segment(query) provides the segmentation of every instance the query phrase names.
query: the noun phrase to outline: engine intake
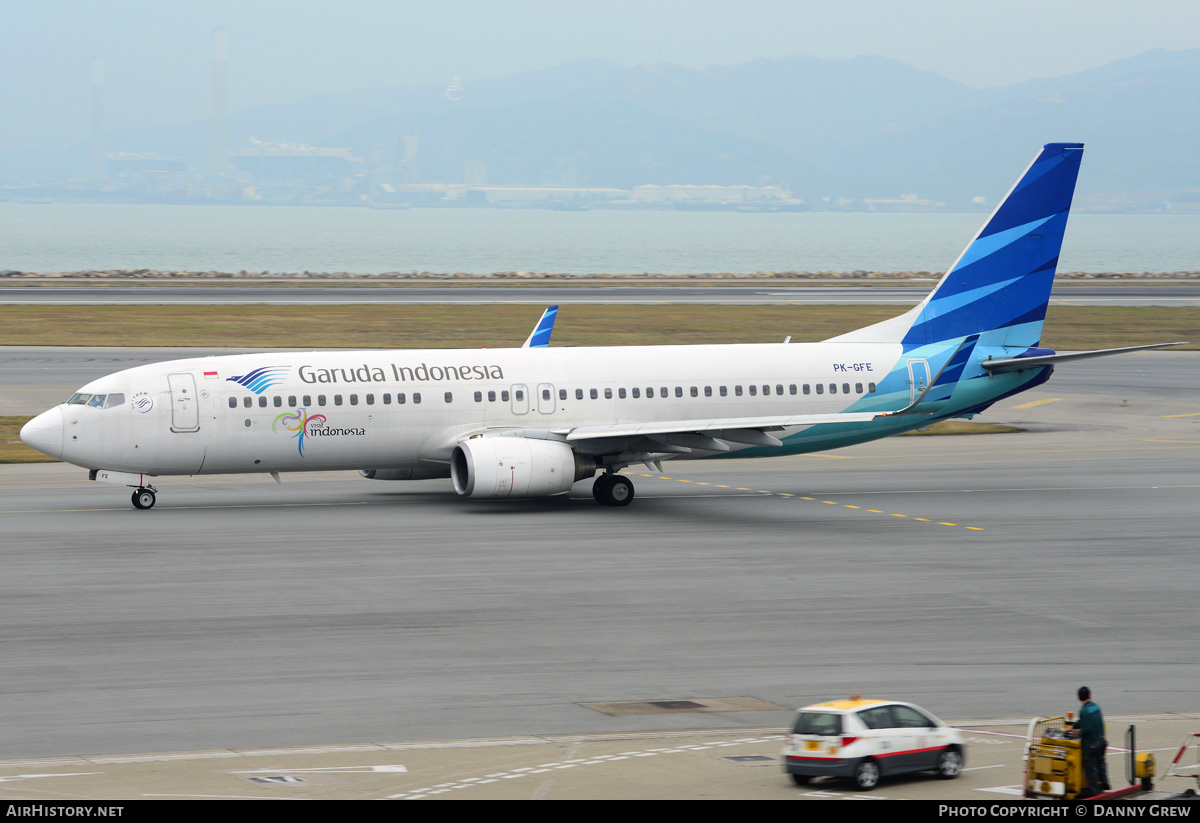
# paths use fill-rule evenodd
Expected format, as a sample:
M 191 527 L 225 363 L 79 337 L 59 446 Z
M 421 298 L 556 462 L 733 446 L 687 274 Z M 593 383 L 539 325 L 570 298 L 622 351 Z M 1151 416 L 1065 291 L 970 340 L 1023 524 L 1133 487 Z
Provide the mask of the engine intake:
M 453 452 L 450 469 L 455 490 L 460 496 L 480 498 L 505 498 L 550 496 L 567 492 L 576 481 L 595 475 L 597 464 L 593 459 L 578 455 L 564 442 L 508 436 L 484 436 L 463 441 L 457 444 Z

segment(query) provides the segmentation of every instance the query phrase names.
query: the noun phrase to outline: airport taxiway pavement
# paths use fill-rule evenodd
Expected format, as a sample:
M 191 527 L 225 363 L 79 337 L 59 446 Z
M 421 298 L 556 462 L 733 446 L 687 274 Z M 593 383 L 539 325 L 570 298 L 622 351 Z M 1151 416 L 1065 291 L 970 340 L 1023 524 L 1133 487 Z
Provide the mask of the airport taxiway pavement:
M 939 780 L 927 773 L 886 779 L 872 792 L 855 791 L 846 781 L 823 779 L 798 787 L 781 771 L 782 727 L 615 734 L 526 736 L 495 739 L 432 740 L 272 749 L 237 749 L 11 761 L 0 761 L 0 800 L 31 799 L 46 801 L 173 799 L 329 800 L 333 799 L 458 800 L 511 799 L 787 799 L 811 801 L 865 800 L 966 800 L 994 802 L 1020 798 L 1023 782 L 1022 754 L 1029 718 L 948 721 L 960 729 L 967 744 L 965 769 L 957 780 Z M 1196 747 L 1186 753 L 1179 769 L 1193 777 L 1165 776 L 1166 766 L 1185 739 L 1200 727 L 1200 714 L 1106 716 L 1110 737 L 1108 768 L 1114 787 L 1124 787 L 1125 729 L 1134 724 L 1138 751 L 1152 752 L 1159 766 L 1155 789 L 1159 794 L 1177 794 L 1196 787 Z
M 285 476 L 281 487 L 260 476 L 163 479 L 157 508 L 138 513 L 122 488 L 89 483 L 83 470 L 64 465 L 0 466 L 0 548 L 5 564 L 0 601 L 0 651 L 7 676 L 0 692 L 2 797 L 280 796 L 291 797 L 857 797 L 838 783 L 797 790 L 780 774 L 777 759 L 787 709 L 610 717 L 581 703 L 751 697 L 786 708 L 852 692 L 912 700 L 945 717 L 1025 717 L 1075 709 L 1074 688 L 1089 683 L 1108 713 L 1193 712 L 1153 740 L 1166 748 L 1193 729 L 1200 669 L 1194 592 L 1196 536 L 1200 522 L 1200 353 L 1150 352 L 1061 366 L 1046 386 L 1000 403 L 981 419 L 1025 427 L 1020 434 L 894 438 L 835 452 L 774 460 L 720 460 L 631 469 L 639 496 L 628 509 L 600 509 L 583 482 L 565 499 L 487 503 L 458 501 L 443 481 L 378 484 L 347 473 Z M 168 350 L 0 349 L 0 402 L 24 388 L 14 413 L 34 413 L 100 373 L 182 354 Z M 975 734 L 966 776 L 951 783 L 916 778 L 883 785 L 870 797 L 998 798 L 1019 781 L 1010 737 Z
M 285 475 L 281 487 L 264 477 L 164 478 L 155 510 L 135 511 L 125 489 L 88 482 L 83 470 L 60 464 L 0 467 L 0 551 L 5 564 L 0 601 L 0 658 L 6 663 L 0 713 L 6 720 L 0 758 L 305 746 L 364 741 L 723 730 L 782 726 L 786 709 L 610 717 L 581 703 L 751 697 L 787 708 L 853 692 L 911 700 L 944 717 L 1023 717 L 1075 709 L 1074 689 L 1087 682 L 1108 714 L 1194 711 L 1197 701 L 1196 533 L 1200 522 L 1200 354 L 1152 352 L 1062 366 L 1047 385 L 1000 403 L 982 419 L 1025 427 L 1019 434 L 893 438 L 840 451 L 791 458 L 667 463 L 662 474 L 632 467 L 639 496 L 628 509 L 600 508 L 582 482 L 566 497 L 527 501 L 461 501 L 444 481 L 381 484 L 346 473 Z

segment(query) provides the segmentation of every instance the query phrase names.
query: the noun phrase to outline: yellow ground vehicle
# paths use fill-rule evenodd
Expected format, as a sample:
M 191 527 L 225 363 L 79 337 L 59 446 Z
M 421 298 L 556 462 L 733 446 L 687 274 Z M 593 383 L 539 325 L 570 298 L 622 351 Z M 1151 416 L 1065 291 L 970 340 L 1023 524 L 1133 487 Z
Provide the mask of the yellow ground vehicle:
M 1032 798 L 1050 798 L 1070 801 L 1085 798 L 1087 786 L 1083 766 L 1083 751 L 1081 741 L 1073 736 L 1071 714 L 1064 717 L 1034 718 L 1029 725 L 1024 758 L 1025 762 L 1024 796 Z M 1155 761 L 1152 752 L 1136 752 L 1135 727 L 1130 725 L 1126 734 L 1126 775 L 1129 785 L 1092 796 L 1097 799 L 1111 799 L 1151 790 L 1155 769 Z

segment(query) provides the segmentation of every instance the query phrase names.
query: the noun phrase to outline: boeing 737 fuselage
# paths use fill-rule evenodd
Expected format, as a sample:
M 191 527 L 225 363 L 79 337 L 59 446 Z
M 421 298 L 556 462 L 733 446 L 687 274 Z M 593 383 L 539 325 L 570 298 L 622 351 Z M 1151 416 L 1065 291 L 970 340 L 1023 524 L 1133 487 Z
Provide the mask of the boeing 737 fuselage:
M 524 348 L 256 354 L 179 360 L 129 369 L 89 382 L 68 400 L 31 420 L 21 431 L 21 440 L 44 453 L 90 470 L 91 478 L 131 486 L 138 509 L 155 505 L 155 476 L 356 469 L 369 479 L 392 480 L 450 477 L 458 495 L 482 498 L 547 496 L 567 492 L 577 481 L 598 475 L 592 493 L 604 505 L 628 505 L 634 486 L 619 470 L 634 463 L 657 465 L 668 459 L 775 456 L 827 450 L 884 437 L 949 418 L 971 417 L 1003 398 L 1046 382 L 1056 362 L 1130 349 L 1060 354 L 1038 346 L 1082 152 L 1082 144 L 1047 144 L 929 297 L 902 316 L 818 343 L 584 348 L 546 348 L 554 313 L 549 311 Z

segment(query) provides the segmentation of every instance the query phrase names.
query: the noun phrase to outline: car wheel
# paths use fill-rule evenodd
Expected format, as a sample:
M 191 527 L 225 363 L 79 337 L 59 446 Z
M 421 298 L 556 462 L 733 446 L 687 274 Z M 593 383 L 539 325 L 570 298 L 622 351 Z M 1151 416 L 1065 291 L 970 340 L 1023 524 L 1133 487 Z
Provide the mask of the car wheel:
M 791 774 L 791 778 L 796 785 L 807 785 L 812 780 L 811 776 L 805 775 L 795 774 Z
M 936 770 L 939 777 L 943 779 L 953 779 L 958 777 L 961 773 L 963 765 L 963 758 L 961 753 L 955 749 L 946 749 L 939 754 L 936 765 Z
M 863 760 L 856 768 L 853 777 L 855 785 L 858 789 L 866 791 L 875 788 L 879 782 L 880 772 L 878 765 L 874 761 L 868 760 Z

